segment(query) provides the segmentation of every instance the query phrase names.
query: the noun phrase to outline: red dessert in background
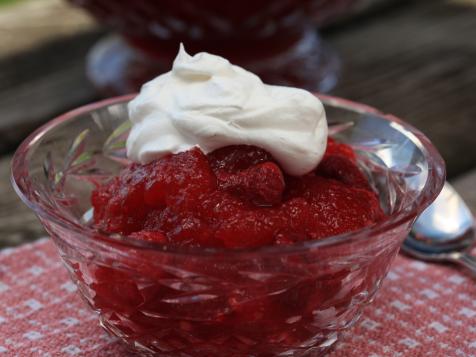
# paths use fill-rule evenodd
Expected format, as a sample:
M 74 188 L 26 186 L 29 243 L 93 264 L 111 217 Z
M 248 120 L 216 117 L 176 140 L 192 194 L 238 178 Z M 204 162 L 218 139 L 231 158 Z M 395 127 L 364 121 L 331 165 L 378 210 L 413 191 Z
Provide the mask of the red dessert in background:
M 111 181 L 99 187 L 93 192 L 94 224 L 105 231 L 127 235 L 150 241 L 179 245 L 213 247 L 246 248 L 277 244 L 289 244 L 300 241 L 323 238 L 356 230 L 372 224 L 384 216 L 378 198 L 357 166 L 355 155 L 350 147 L 329 139 L 326 154 L 314 172 L 300 177 L 292 177 L 285 174 L 269 153 L 257 147 L 237 145 L 225 147 L 206 155 L 198 148 L 174 155 L 170 155 L 145 165 L 133 163 Z

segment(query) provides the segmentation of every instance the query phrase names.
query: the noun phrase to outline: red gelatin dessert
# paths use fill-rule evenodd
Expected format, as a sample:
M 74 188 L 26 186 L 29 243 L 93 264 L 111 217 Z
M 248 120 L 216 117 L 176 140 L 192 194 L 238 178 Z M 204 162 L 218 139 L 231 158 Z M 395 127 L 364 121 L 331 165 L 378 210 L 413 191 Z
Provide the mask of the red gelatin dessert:
M 263 263 L 222 261 L 219 254 L 210 262 L 199 266 L 193 258 L 149 255 L 147 251 L 139 251 L 140 258 L 126 263 L 120 256 L 108 265 L 74 266 L 75 275 L 85 281 L 93 281 L 91 305 L 103 315 L 103 327 L 147 351 L 164 356 L 192 356 L 196 357 L 225 356 L 247 356 L 268 357 L 293 352 L 300 356 L 313 356 L 324 351 L 336 337 L 332 330 L 340 327 L 347 315 L 341 313 L 354 304 L 354 295 L 372 290 L 376 277 L 381 275 L 380 262 L 368 267 L 368 277 L 346 288 L 342 282 L 352 271 L 329 265 L 311 274 L 301 269 L 316 269 L 302 256 L 289 256 L 279 264 L 288 267 L 282 272 L 261 276 L 259 265 Z M 206 155 L 198 148 L 162 158 L 145 165 L 132 164 L 111 181 L 93 191 L 94 223 L 99 229 L 177 247 L 183 246 L 233 248 L 252 248 L 267 245 L 287 245 L 306 240 L 314 240 L 359 229 L 378 221 L 384 217 L 378 197 L 357 165 L 355 155 L 350 147 L 330 140 L 323 160 L 314 171 L 301 177 L 292 177 L 285 174 L 270 154 L 260 148 L 249 146 L 227 146 Z M 133 268 L 125 271 L 110 267 L 122 264 Z M 328 330 L 322 327 L 325 321 L 333 321 Z M 300 271 L 299 276 L 287 275 L 293 271 Z M 324 261 L 318 258 L 316 268 Z
M 198 148 L 159 159 L 145 165 L 133 164 L 123 170 L 119 176 L 93 191 L 94 224 L 103 230 L 161 243 L 206 247 L 247 248 L 278 244 L 291 244 L 299 241 L 317 239 L 354 231 L 377 222 L 384 216 L 377 196 L 356 164 L 355 154 L 350 147 L 329 139 L 326 154 L 314 172 L 300 177 L 287 176 L 269 153 L 259 148 L 250 146 L 228 146 L 206 155 Z

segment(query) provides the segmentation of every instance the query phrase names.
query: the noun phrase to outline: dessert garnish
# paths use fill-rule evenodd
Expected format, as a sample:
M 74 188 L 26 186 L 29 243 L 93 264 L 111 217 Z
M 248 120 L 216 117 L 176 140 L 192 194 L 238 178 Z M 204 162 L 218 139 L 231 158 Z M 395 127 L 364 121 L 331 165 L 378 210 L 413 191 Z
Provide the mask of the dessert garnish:
M 127 142 L 127 154 L 132 160 L 143 164 L 170 154 L 174 154 L 198 147 L 206 154 L 229 145 L 249 145 L 259 147 L 270 153 L 287 174 L 299 176 L 312 171 L 323 157 L 327 140 L 327 124 L 324 108 L 319 99 L 309 92 L 302 89 L 264 84 L 258 76 L 238 66 L 232 64 L 224 58 L 203 52 L 190 57 L 182 45 L 170 71 L 143 85 L 139 95 L 129 103 L 129 115 L 133 126 Z

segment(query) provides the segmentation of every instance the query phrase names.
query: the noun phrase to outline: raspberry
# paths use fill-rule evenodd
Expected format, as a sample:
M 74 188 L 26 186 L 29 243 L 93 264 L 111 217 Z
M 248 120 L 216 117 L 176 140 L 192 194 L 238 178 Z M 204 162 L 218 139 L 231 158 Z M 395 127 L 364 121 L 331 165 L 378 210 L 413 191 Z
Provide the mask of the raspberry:
M 360 170 L 356 165 L 353 160 L 346 156 L 340 155 L 326 155 L 318 166 L 316 171 L 317 175 L 337 180 L 347 185 L 370 190 L 370 187 L 368 181 Z
M 235 145 L 218 149 L 207 155 L 213 172 L 222 171 L 233 173 L 246 169 L 257 164 L 269 161 L 274 161 L 271 155 L 263 149 L 257 147 L 244 145 Z
M 92 204 L 94 208 L 94 221 L 100 228 L 106 231 L 115 233 L 128 234 L 140 229 L 142 222 L 146 215 L 147 211 L 144 201 L 144 185 L 146 172 L 142 166 L 134 164 L 123 170 L 119 176 L 95 190 L 92 195 Z
M 339 143 L 333 139 L 329 137 L 328 139 L 326 151 L 324 157 L 329 156 L 338 155 L 346 157 L 352 161 L 355 162 L 356 158 L 356 156 L 354 152 L 351 147 L 345 144 L 341 143 Z
M 261 206 L 268 206 L 275 205 L 280 203 L 285 186 L 283 174 L 280 169 L 275 163 L 269 162 L 264 162 L 233 174 L 223 172 L 218 174 L 220 188 L 236 194 L 241 197 L 246 198 L 251 201 L 254 205 Z
M 216 178 L 211 170 L 206 156 L 197 148 L 191 150 L 177 154 L 168 156 L 154 162 L 148 164 L 149 176 L 146 185 L 144 195 L 145 203 L 152 207 L 157 207 L 170 206 L 176 204 L 179 200 L 181 210 L 188 205 L 192 208 L 203 195 L 213 190 L 216 185 Z

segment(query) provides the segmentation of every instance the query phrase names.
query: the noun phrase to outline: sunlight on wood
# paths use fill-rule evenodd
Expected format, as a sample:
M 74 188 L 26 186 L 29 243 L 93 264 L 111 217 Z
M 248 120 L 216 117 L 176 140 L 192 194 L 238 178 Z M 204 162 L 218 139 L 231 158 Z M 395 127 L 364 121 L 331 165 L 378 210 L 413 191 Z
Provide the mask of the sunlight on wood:
M 1 8 L 0 13 L 0 58 L 6 55 L 11 55 L 23 51 L 50 40 L 67 36 L 92 28 L 94 21 L 83 11 L 74 7 L 64 0 L 29 0 L 27 1 L 21 1 L 16 4 L 9 4 Z
M 449 3 L 463 4 L 466 5 L 476 6 L 476 0 L 450 0 Z

